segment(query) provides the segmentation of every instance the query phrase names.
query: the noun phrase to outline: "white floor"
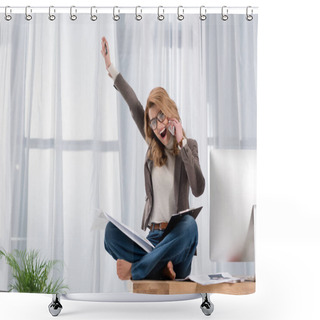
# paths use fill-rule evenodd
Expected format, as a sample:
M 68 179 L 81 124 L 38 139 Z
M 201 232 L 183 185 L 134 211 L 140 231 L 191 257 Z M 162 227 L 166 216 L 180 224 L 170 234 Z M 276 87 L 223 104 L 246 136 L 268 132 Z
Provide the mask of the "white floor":
M 264 252 L 257 260 L 257 291 L 254 295 L 242 296 L 235 296 L 215 294 L 211 294 L 211 300 L 214 304 L 215 308 L 211 318 L 216 320 L 220 319 L 271 320 L 298 320 L 305 319 L 312 320 L 319 319 L 318 296 L 318 288 L 319 280 L 308 268 L 310 264 L 314 266 L 313 270 L 319 270 L 319 262 L 315 255 L 318 245 L 307 242 L 296 242 L 286 243 L 277 241 L 266 244 L 259 243 L 259 251 Z M 88 302 L 62 300 L 63 309 L 58 319 L 86 319 L 90 320 L 101 319 L 150 319 L 154 320 L 181 319 L 204 319 L 204 315 L 200 309 L 201 298 L 193 300 L 173 302 L 136 302 L 132 303 Z M 25 320 L 52 319 L 47 307 L 51 301 L 51 295 L 9 293 L 0 293 L 0 320 Z M 312 262 L 305 257 L 313 257 Z M 304 271 L 306 276 L 302 275 Z
M 99 319 L 163 319 L 203 319 L 205 317 L 200 309 L 201 299 L 187 301 L 171 302 L 145 303 L 119 303 L 97 302 L 85 302 L 62 300 L 63 309 L 58 317 L 60 319 L 86 319 L 90 320 Z M 18 319 L 31 320 L 52 318 L 48 311 L 47 306 L 50 302 L 51 297 L 44 295 L 20 294 L 0 294 L 1 314 L 1 319 L 6 320 Z M 257 296 L 239 297 L 223 296 L 211 296 L 211 300 L 215 303 L 215 310 L 211 318 L 218 319 L 257 319 Z M 268 317 L 259 317 L 259 319 L 272 319 Z
M 68 301 L 62 300 L 63 309 L 58 319 L 86 319 L 90 320 L 101 319 L 151 319 L 156 320 L 173 319 L 177 320 L 198 319 L 205 319 L 200 307 L 201 299 L 187 301 L 173 302 L 143 303 L 119 303 L 97 302 L 86 302 Z M 244 319 L 248 320 L 299 319 L 316 319 L 318 315 L 305 305 L 297 304 L 292 301 L 292 304 L 275 292 L 275 296 L 267 299 L 261 299 L 262 294 L 236 297 L 218 295 L 210 297 L 214 303 L 215 309 L 210 319 Z M 0 294 L 1 318 L 3 320 L 24 319 L 22 320 L 53 319 L 48 311 L 47 306 L 50 302 L 50 297 L 43 295 L 19 294 Z

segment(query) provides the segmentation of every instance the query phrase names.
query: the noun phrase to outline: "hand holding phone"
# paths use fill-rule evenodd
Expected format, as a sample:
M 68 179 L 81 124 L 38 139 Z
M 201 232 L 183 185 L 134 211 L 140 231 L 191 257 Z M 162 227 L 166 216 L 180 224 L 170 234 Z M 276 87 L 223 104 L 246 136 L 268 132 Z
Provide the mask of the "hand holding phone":
M 173 124 L 172 125 L 172 121 L 169 120 L 169 125 L 168 129 L 171 134 L 171 135 L 175 136 L 175 128 Z
M 182 125 L 180 121 L 174 118 L 169 118 L 168 129 L 171 134 L 176 137 L 177 142 L 179 142 L 183 139 L 184 135 L 183 134 L 183 130 Z

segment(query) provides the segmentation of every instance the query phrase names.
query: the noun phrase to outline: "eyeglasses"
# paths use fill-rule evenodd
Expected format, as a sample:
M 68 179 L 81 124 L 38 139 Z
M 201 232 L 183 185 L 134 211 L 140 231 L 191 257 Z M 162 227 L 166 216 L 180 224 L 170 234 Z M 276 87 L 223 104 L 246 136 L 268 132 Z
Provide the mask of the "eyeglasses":
M 157 121 L 161 122 L 162 123 L 166 118 L 165 114 L 160 110 L 155 118 L 154 118 L 149 121 L 149 125 L 153 131 L 154 130 L 157 128 Z

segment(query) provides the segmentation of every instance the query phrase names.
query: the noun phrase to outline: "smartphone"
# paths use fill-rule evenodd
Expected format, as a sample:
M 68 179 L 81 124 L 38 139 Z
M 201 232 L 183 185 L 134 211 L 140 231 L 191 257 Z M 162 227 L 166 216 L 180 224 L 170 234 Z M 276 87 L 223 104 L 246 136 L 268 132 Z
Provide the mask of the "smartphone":
M 175 127 L 170 123 L 172 122 L 169 122 L 169 126 L 168 129 L 172 136 L 173 135 L 174 137 L 175 133 Z
M 105 43 L 105 50 L 106 56 L 108 54 L 107 45 Z

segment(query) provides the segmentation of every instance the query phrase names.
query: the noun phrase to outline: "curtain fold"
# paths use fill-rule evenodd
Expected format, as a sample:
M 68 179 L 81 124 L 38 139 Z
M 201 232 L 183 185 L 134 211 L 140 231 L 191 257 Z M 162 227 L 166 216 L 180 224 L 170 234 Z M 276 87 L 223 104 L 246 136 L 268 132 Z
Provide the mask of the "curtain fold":
M 205 206 L 198 218 L 199 237 L 198 255 L 193 262 L 193 273 L 204 273 L 218 271 L 216 262 L 210 260 L 210 149 L 256 149 L 256 58 L 257 16 L 249 23 L 243 15 L 230 15 L 228 21 L 222 21 L 220 14 L 209 14 L 206 21 L 201 21 L 198 14 L 188 14 L 183 21 L 178 21 L 176 15 L 170 14 L 161 22 L 153 15 L 145 15 L 138 23 L 131 14 L 122 15 L 119 21 L 113 21 L 111 14 L 100 15 L 95 23 L 86 16 L 79 15 L 77 21 L 71 21 L 69 15 L 59 15 L 55 21 L 49 21 L 47 14 L 34 14 L 31 22 L 26 21 L 23 15 L 15 15 L 11 22 L 0 20 L 0 160 L 0 248 L 10 251 L 17 249 L 38 249 L 43 257 L 63 261 L 63 269 L 54 276 L 64 278 L 71 292 L 119 292 L 127 290 L 125 284 L 117 279 L 114 262 L 104 249 L 103 240 L 104 236 L 103 223 L 96 225 L 97 208 L 101 208 L 127 224 L 141 235 L 146 235 L 140 228 L 145 197 L 143 167 L 147 146 L 136 128 L 126 104 L 114 88 L 105 68 L 100 52 L 100 38 L 105 35 L 110 45 L 112 61 L 135 91 L 144 107 L 150 90 L 158 85 L 164 87 L 177 105 L 187 137 L 197 139 L 201 167 L 206 180 L 206 191 L 200 198 L 190 197 L 190 207 Z M 11 275 L 3 258 L 0 262 L 0 290 L 6 290 Z

